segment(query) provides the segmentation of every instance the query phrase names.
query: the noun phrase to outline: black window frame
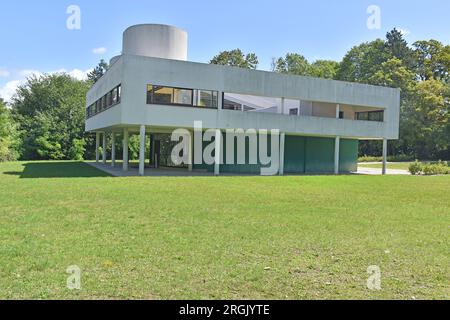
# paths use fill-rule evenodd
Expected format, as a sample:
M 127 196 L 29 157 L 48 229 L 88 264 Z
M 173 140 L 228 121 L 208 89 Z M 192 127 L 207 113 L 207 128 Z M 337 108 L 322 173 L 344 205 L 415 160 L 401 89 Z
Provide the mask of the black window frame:
M 384 115 L 385 111 L 383 110 L 378 110 L 376 111 L 371 111 L 359 112 L 355 112 L 355 120 L 360 121 L 382 122 L 384 122 Z M 372 116 L 376 115 L 380 115 L 381 113 L 381 117 L 378 119 L 377 119 Z M 364 119 L 361 118 L 361 116 L 364 116 Z
M 146 84 L 146 105 L 157 105 L 172 106 L 189 107 L 203 109 L 213 109 L 217 110 L 219 105 L 219 91 L 215 90 L 203 89 L 198 89 L 182 87 L 164 85 L 150 84 Z M 155 102 L 154 96 L 155 88 L 163 88 L 172 89 L 171 99 L 172 103 L 159 102 Z M 198 105 L 196 101 L 194 101 L 195 95 L 199 95 L 201 91 L 206 92 L 210 92 L 212 98 L 211 100 L 213 105 L 212 107 L 208 106 L 202 106 Z M 175 90 L 185 90 L 191 92 L 191 101 L 189 104 L 183 103 L 179 103 L 173 102 L 175 95 Z M 150 91 L 149 89 L 151 85 L 152 89 Z
M 97 100 L 87 108 L 86 113 L 86 118 L 90 118 L 120 103 L 121 101 L 121 84 L 119 84 L 119 85 L 115 87 L 100 98 Z M 116 101 L 114 101 L 114 96 L 116 99 Z

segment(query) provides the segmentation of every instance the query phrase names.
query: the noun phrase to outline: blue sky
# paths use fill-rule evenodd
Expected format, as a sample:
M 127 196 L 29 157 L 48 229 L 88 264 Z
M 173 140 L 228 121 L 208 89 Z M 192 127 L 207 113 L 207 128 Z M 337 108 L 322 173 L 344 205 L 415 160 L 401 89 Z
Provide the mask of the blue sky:
M 300 0 L 255 1 L 247 0 L 208 1 L 204 0 L 175 1 L 131 0 L 125 1 L 109 0 L 56 0 L 3 0 L 0 6 L 0 38 L 2 45 L 0 52 L 0 96 L 8 99 L 17 85 L 23 82 L 28 74 L 37 73 L 67 71 L 80 78 L 102 58 L 108 59 L 121 52 L 121 34 L 126 27 L 139 23 L 161 23 L 179 26 L 189 32 L 189 61 L 208 62 L 218 51 L 240 48 L 245 52 L 256 52 L 260 61 L 259 69 L 269 70 L 272 58 L 291 52 L 301 53 L 310 60 L 323 59 L 340 60 L 351 47 L 362 42 L 384 37 L 385 33 L 395 27 L 405 30 L 406 39 L 411 43 L 417 40 L 434 38 L 450 45 L 450 0 L 409 1 L 405 0 L 347 0 L 343 1 L 323 0 L 306 1 Z M 68 5 L 77 5 L 81 10 L 81 30 L 67 30 L 66 23 L 69 16 L 66 12 Z M 381 30 L 369 30 L 366 23 L 369 16 L 367 9 L 370 5 L 378 5 L 381 10 Z

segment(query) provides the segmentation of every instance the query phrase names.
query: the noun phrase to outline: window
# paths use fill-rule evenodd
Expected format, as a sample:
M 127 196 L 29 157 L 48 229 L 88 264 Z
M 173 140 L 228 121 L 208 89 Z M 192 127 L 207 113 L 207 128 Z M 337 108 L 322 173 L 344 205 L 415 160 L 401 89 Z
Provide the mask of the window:
M 157 86 L 150 85 L 148 91 L 149 92 L 148 96 L 149 100 L 148 103 L 157 104 L 172 104 L 173 102 L 173 88 L 172 88 Z
M 196 89 L 197 95 L 197 102 L 195 105 L 199 107 L 213 108 L 217 108 L 218 95 L 217 91 L 197 90 Z
M 106 95 L 102 97 L 102 110 L 105 110 L 107 107 L 107 102 Z
M 217 108 L 218 104 L 218 92 L 216 91 L 200 90 L 194 89 L 170 87 L 154 85 L 147 85 L 147 104 L 175 105 L 212 108 Z
M 380 112 L 370 112 L 369 115 L 369 121 L 374 121 L 383 122 L 384 120 L 384 112 L 382 111 L 378 111 Z
M 173 96 L 174 98 L 173 103 L 178 104 L 189 105 L 193 105 L 193 90 L 185 89 L 176 89 L 175 87 Z
M 117 103 L 120 103 L 121 101 L 121 85 L 120 85 L 116 88 L 117 94 Z
M 340 111 L 339 114 L 339 119 L 344 119 L 344 112 Z
M 225 99 L 224 98 L 223 109 L 227 110 L 242 111 L 242 105 L 232 101 Z
M 114 88 L 112 91 L 112 103 L 113 105 L 117 103 L 117 88 Z
M 289 111 L 289 115 L 298 115 L 299 113 L 299 109 L 297 108 L 291 108 Z
M 89 118 L 115 105 L 116 104 L 120 103 L 121 95 L 121 85 L 119 85 L 110 91 L 87 108 L 86 113 L 87 118 Z
M 108 92 L 106 98 L 107 96 L 107 105 L 108 107 L 112 105 L 112 92 L 110 92 L 112 91 Z
M 370 121 L 383 122 L 384 120 L 384 111 L 373 111 L 369 112 L 358 112 L 355 114 L 356 120 Z

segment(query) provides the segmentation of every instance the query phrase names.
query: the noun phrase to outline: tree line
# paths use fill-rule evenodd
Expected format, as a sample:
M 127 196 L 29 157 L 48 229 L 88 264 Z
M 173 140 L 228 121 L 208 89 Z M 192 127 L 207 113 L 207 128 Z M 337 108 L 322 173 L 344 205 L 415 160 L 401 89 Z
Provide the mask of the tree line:
M 400 31 L 395 29 L 386 34 L 386 39 L 379 39 L 352 47 L 340 62 L 325 60 L 310 62 L 300 53 L 289 53 L 272 61 L 272 71 L 287 74 L 307 76 L 400 88 L 401 96 L 400 139 L 389 144 L 390 155 L 400 155 L 406 158 L 426 160 L 450 159 L 450 47 L 436 40 L 418 41 L 409 46 Z M 0 161 L 25 160 L 71 160 L 92 159 L 94 155 L 95 143 L 93 135 L 84 132 L 85 114 L 85 99 L 87 91 L 108 69 L 108 64 L 102 60 L 94 70 L 88 74 L 88 80 L 84 81 L 77 80 L 64 73 L 29 77 L 24 85 L 20 86 L 8 105 L 0 98 Z M 224 51 L 213 57 L 210 63 L 253 69 L 257 69 L 259 62 L 256 53 L 245 54 L 239 49 Z M 377 156 L 381 154 L 381 144 L 377 141 L 360 142 L 360 155 Z M 132 158 L 138 156 L 138 141 L 131 139 L 130 152 Z M 121 148 L 120 139 L 117 139 L 117 149 Z

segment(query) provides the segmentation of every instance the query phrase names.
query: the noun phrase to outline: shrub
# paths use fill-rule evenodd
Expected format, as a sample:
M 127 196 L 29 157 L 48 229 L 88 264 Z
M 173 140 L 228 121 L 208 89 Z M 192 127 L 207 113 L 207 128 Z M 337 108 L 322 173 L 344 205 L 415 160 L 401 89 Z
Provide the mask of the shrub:
M 69 150 L 69 156 L 71 160 L 83 161 L 83 156 L 86 150 L 85 148 L 86 144 L 85 140 L 83 139 L 73 139 L 72 145 Z
M 426 175 L 441 175 L 450 174 L 450 169 L 447 163 L 448 162 L 444 162 L 440 161 L 439 162 L 432 164 L 428 164 L 424 166 L 423 167 L 423 174 Z
M 415 160 L 413 156 L 403 154 L 399 154 L 399 155 L 388 156 L 387 159 L 390 162 L 406 162 L 413 161 Z
M 367 156 L 363 156 L 358 159 L 359 162 L 382 162 L 382 157 Z
M 423 169 L 423 165 L 418 161 L 416 160 L 415 162 L 410 164 L 409 168 L 409 172 L 413 175 L 418 175 L 422 174 Z

